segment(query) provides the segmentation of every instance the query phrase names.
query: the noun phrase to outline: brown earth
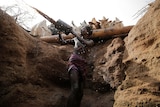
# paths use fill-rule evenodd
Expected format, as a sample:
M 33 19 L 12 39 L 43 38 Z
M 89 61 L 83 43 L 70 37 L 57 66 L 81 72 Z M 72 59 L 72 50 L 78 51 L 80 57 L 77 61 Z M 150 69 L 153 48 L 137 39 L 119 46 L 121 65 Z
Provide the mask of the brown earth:
M 142 17 L 130 32 L 128 36 L 124 41 L 125 41 L 126 53 L 128 53 L 128 57 L 124 58 L 124 62 L 127 66 L 125 71 L 126 77 L 122 84 L 119 86 L 115 94 L 115 100 L 114 107 L 160 107 L 160 19 L 160 1 L 156 0 L 150 7 L 146 14 Z
M 84 91 L 84 94 L 81 107 L 142 107 L 160 107 L 160 81 L 159 77 L 160 57 L 160 13 L 160 1 L 156 0 L 150 7 L 147 12 L 132 29 L 127 38 L 114 38 L 106 40 L 95 40 L 95 46 L 88 49 L 88 53 L 86 57 L 89 63 L 86 84 Z M 0 11 L 0 74 L 0 107 L 65 107 L 66 101 L 70 91 L 70 86 L 66 67 L 69 56 L 73 50 L 73 46 L 56 44 L 57 43 L 47 43 L 37 38 L 32 37 L 32 36 L 18 25 L 12 18 L 1 10 Z
M 70 86 L 66 67 L 69 56 L 73 50 L 73 46 L 68 45 L 62 46 L 59 44 L 50 44 L 33 37 L 27 32 L 18 25 L 15 22 L 12 18 L 1 10 L 0 13 L 0 47 L 1 51 L 0 56 L 0 73 L 1 71 L 0 80 L 0 107 L 29 107 L 27 106 L 34 107 L 64 107 L 66 103 L 67 98 L 70 91 Z M 82 106 L 85 107 L 98 107 L 96 106 L 107 107 L 105 106 L 112 107 L 114 100 L 114 90 L 112 91 L 108 83 L 100 83 L 96 81 L 92 82 L 92 66 L 94 66 L 93 62 L 91 62 L 91 53 L 88 58 L 90 63 L 87 81 L 86 86 L 84 93 L 84 97 L 82 101 Z M 96 46 L 91 52 L 96 52 Z M 108 44 L 108 43 L 103 45 L 104 49 Z

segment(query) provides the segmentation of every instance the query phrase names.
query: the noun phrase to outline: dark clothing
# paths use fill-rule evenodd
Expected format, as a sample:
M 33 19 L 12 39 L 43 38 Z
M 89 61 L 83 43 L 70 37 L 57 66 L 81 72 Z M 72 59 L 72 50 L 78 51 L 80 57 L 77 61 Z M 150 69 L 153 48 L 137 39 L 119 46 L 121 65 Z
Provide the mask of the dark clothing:
M 87 64 L 86 60 L 81 57 L 80 55 L 73 53 L 72 55 L 71 53 L 71 57 L 70 55 L 68 66 L 69 66 L 68 71 L 69 73 L 71 69 L 78 70 L 76 71 L 80 72 L 80 75 L 83 77 L 81 78 L 85 78 L 86 74 L 86 68 Z
M 70 56 L 69 60 L 69 64 L 68 64 L 69 66 L 68 71 L 70 79 L 71 85 L 71 92 L 67 103 L 67 107 L 80 107 L 80 104 L 83 96 L 83 92 L 84 80 L 86 72 L 86 61 L 83 59 L 78 55 L 74 53 Z
M 74 69 L 71 69 L 70 72 L 70 76 L 71 88 L 71 92 L 68 99 L 67 103 L 67 107 L 80 107 L 80 105 L 83 95 L 83 81 L 80 80 L 79 76 L 79 72 Z

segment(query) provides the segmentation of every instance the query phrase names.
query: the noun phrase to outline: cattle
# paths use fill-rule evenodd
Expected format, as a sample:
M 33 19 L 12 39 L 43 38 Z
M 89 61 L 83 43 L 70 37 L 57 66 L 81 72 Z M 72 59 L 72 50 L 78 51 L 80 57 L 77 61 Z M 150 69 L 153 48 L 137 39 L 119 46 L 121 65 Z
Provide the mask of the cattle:
M 81 32 L 80 27 L 76 25 L 75 24 L 73 20 L 72 23 L 71 21 L 73 31 L 77 33 L 78 34 L 82 33 Z
M 57 28 L 56 29 L 54 24 L 50 24 L 48 27 L 49 30 L 50 28 L 52 35 L 56 35 L 60 32 L 59 31 Z
M 92 18 L 92 21 L 89 22 L 89 24 L 93 30 L 96 29 L 100 29 L 101 28 L 100 24 L 101 23 L 97 21 L 96 18 Z
M 80 24 L 81 27 L 89 26 L 85 20 L 81 23 Z
M 108 28 L 111 26 L 112 21 L 109 21 L 107 17 L 107 20 L 103 15 L 103 19 L 101 20 L 99 20 L 101 28 L 101 29 Z
M 80 26 L 75 25 L 73 20 L 72 23 L 71 21 L 73 31 L 80 35 L 81 33 L 81 28 L 88 26 L 90 25 L 88 24 L 87 24 L 85 20 L 81 23 L 80 22 Z
M 115 20 L 111 21 L 113 20 L 110 20 L 104 16 L 103 17 L 100 21 L 99 19 L 99 22 L 95 20 L 97 19 L 93 18 L 92 17 L 92 21 L 89 22 L 90 25 L 93 30 L 98 29 L 103 29 L 110 28 L 119 29 L 125 26 L 123 24 L 122 22 L 123 21 L 121 21 L 116 17 L 115 16 Z
M 116 17 L 114 21 L 112 21 L 110 28 L 119 29 L 125 26 L 123 24 L 122 22 L 123 21 L 121 21 Z
M 49 36 L 53 35 L 52 34 L 51 32 L 48 28 L 46 22 L 46 20 L 44 20 L 39 23 L 33 26 L 31 30 L 30 34 L 35 37 Z

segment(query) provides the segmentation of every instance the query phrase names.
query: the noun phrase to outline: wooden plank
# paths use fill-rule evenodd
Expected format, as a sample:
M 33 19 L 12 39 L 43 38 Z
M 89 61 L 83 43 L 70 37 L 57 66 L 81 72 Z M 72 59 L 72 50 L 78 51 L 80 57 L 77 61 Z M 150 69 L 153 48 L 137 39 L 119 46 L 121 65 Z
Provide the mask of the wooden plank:
M 131 32 L 129 31 L 133 28 L 133 24 L 132 26 L 126 26 L 122 28 L 118 29 L 113 28 L 103 29 L 99 29 L 93 30 L 93 32 L 90 38 L 93 38 L 91 39 L 96 38 L 110 38 L 115 35 L 120 35 L 125 34 Z
M 55 35 L 51 36 L 46 36 L 40 37 L 41 40 L 49 43 L 59 43 L 60 41 L 59 40 L 59 36 L 58 35 Z M 66 39 L 64 40 L 69 39 L 71 39 L 75 36 L 73 34 L 69 34 L 69 35 L 62 34 L 63 39 Z
M 107 29 L 99 29 L 93 30 L 93 31 L 92 35 L 88 38 L 93 39 L 97 39 L 95 38 L 100 39 L 105 39 L 109 38 L 122 37 L 127 36 L 127 35 L 133 27 L 134 26 L 126 26 L 120 29 L 109 28 Z M 59 39 L 58 35 L 54 35 L 52 36 L 48 36 L 40 37 L 40 39 L 46 42 L 51 43 L 59 43 Z M 62 37 L 65 39 L 71 39 L 75 36 L 74 35 L 70 33 L 69 35 L 62 34 Z

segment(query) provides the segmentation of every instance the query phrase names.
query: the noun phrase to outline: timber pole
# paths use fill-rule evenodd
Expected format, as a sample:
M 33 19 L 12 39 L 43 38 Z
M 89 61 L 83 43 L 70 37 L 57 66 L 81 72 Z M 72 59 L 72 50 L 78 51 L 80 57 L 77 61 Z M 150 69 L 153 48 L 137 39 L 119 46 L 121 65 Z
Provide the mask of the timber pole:
M 121 35 L 129 33 L 130 31 L 133 27 L 133 25 L 131 26 L 126 26 L 122 28 L 117 29 L 113 28 L 99 29 L 93 30 L 92 34 L 90 38 L 92 39 L 96 38 L 107 39 L 105 38 L 110 38 L 115 35 Z
M 54 35 L 52 36 L 46 36 L 40 37 L 41 40 L 46 42 L 49 43 L 60 43 L 59 39 L 59 35 Z M 74 35 L 70 33 L 69 35 L 63 34 L 62 35 L 62 36 L 64 40 L 69 39 L 75 38 L 74 37 Z
M 106 39 L 118 37 L 122 37 L 127 36 L 130 31 L 133 27 L 134 26 L 125 26 L 125 27 L 118 29 L 111 28 L 103 29 L 99 29 L 93 30 L 92 35 L 88 38 L 91 39 Z M 41 40 L 49 43 L 57 43 L 61 42 L 59 41 L 59 37 L 58 35 L 55 35 L 51 36 L 46 36 L 40 37 Z M 69 39 L 73 39 L 71 38 L 76 37 L 74 35 L 70 33 L 69 35 L 62 34 L 62 36 L 64 40 Z

